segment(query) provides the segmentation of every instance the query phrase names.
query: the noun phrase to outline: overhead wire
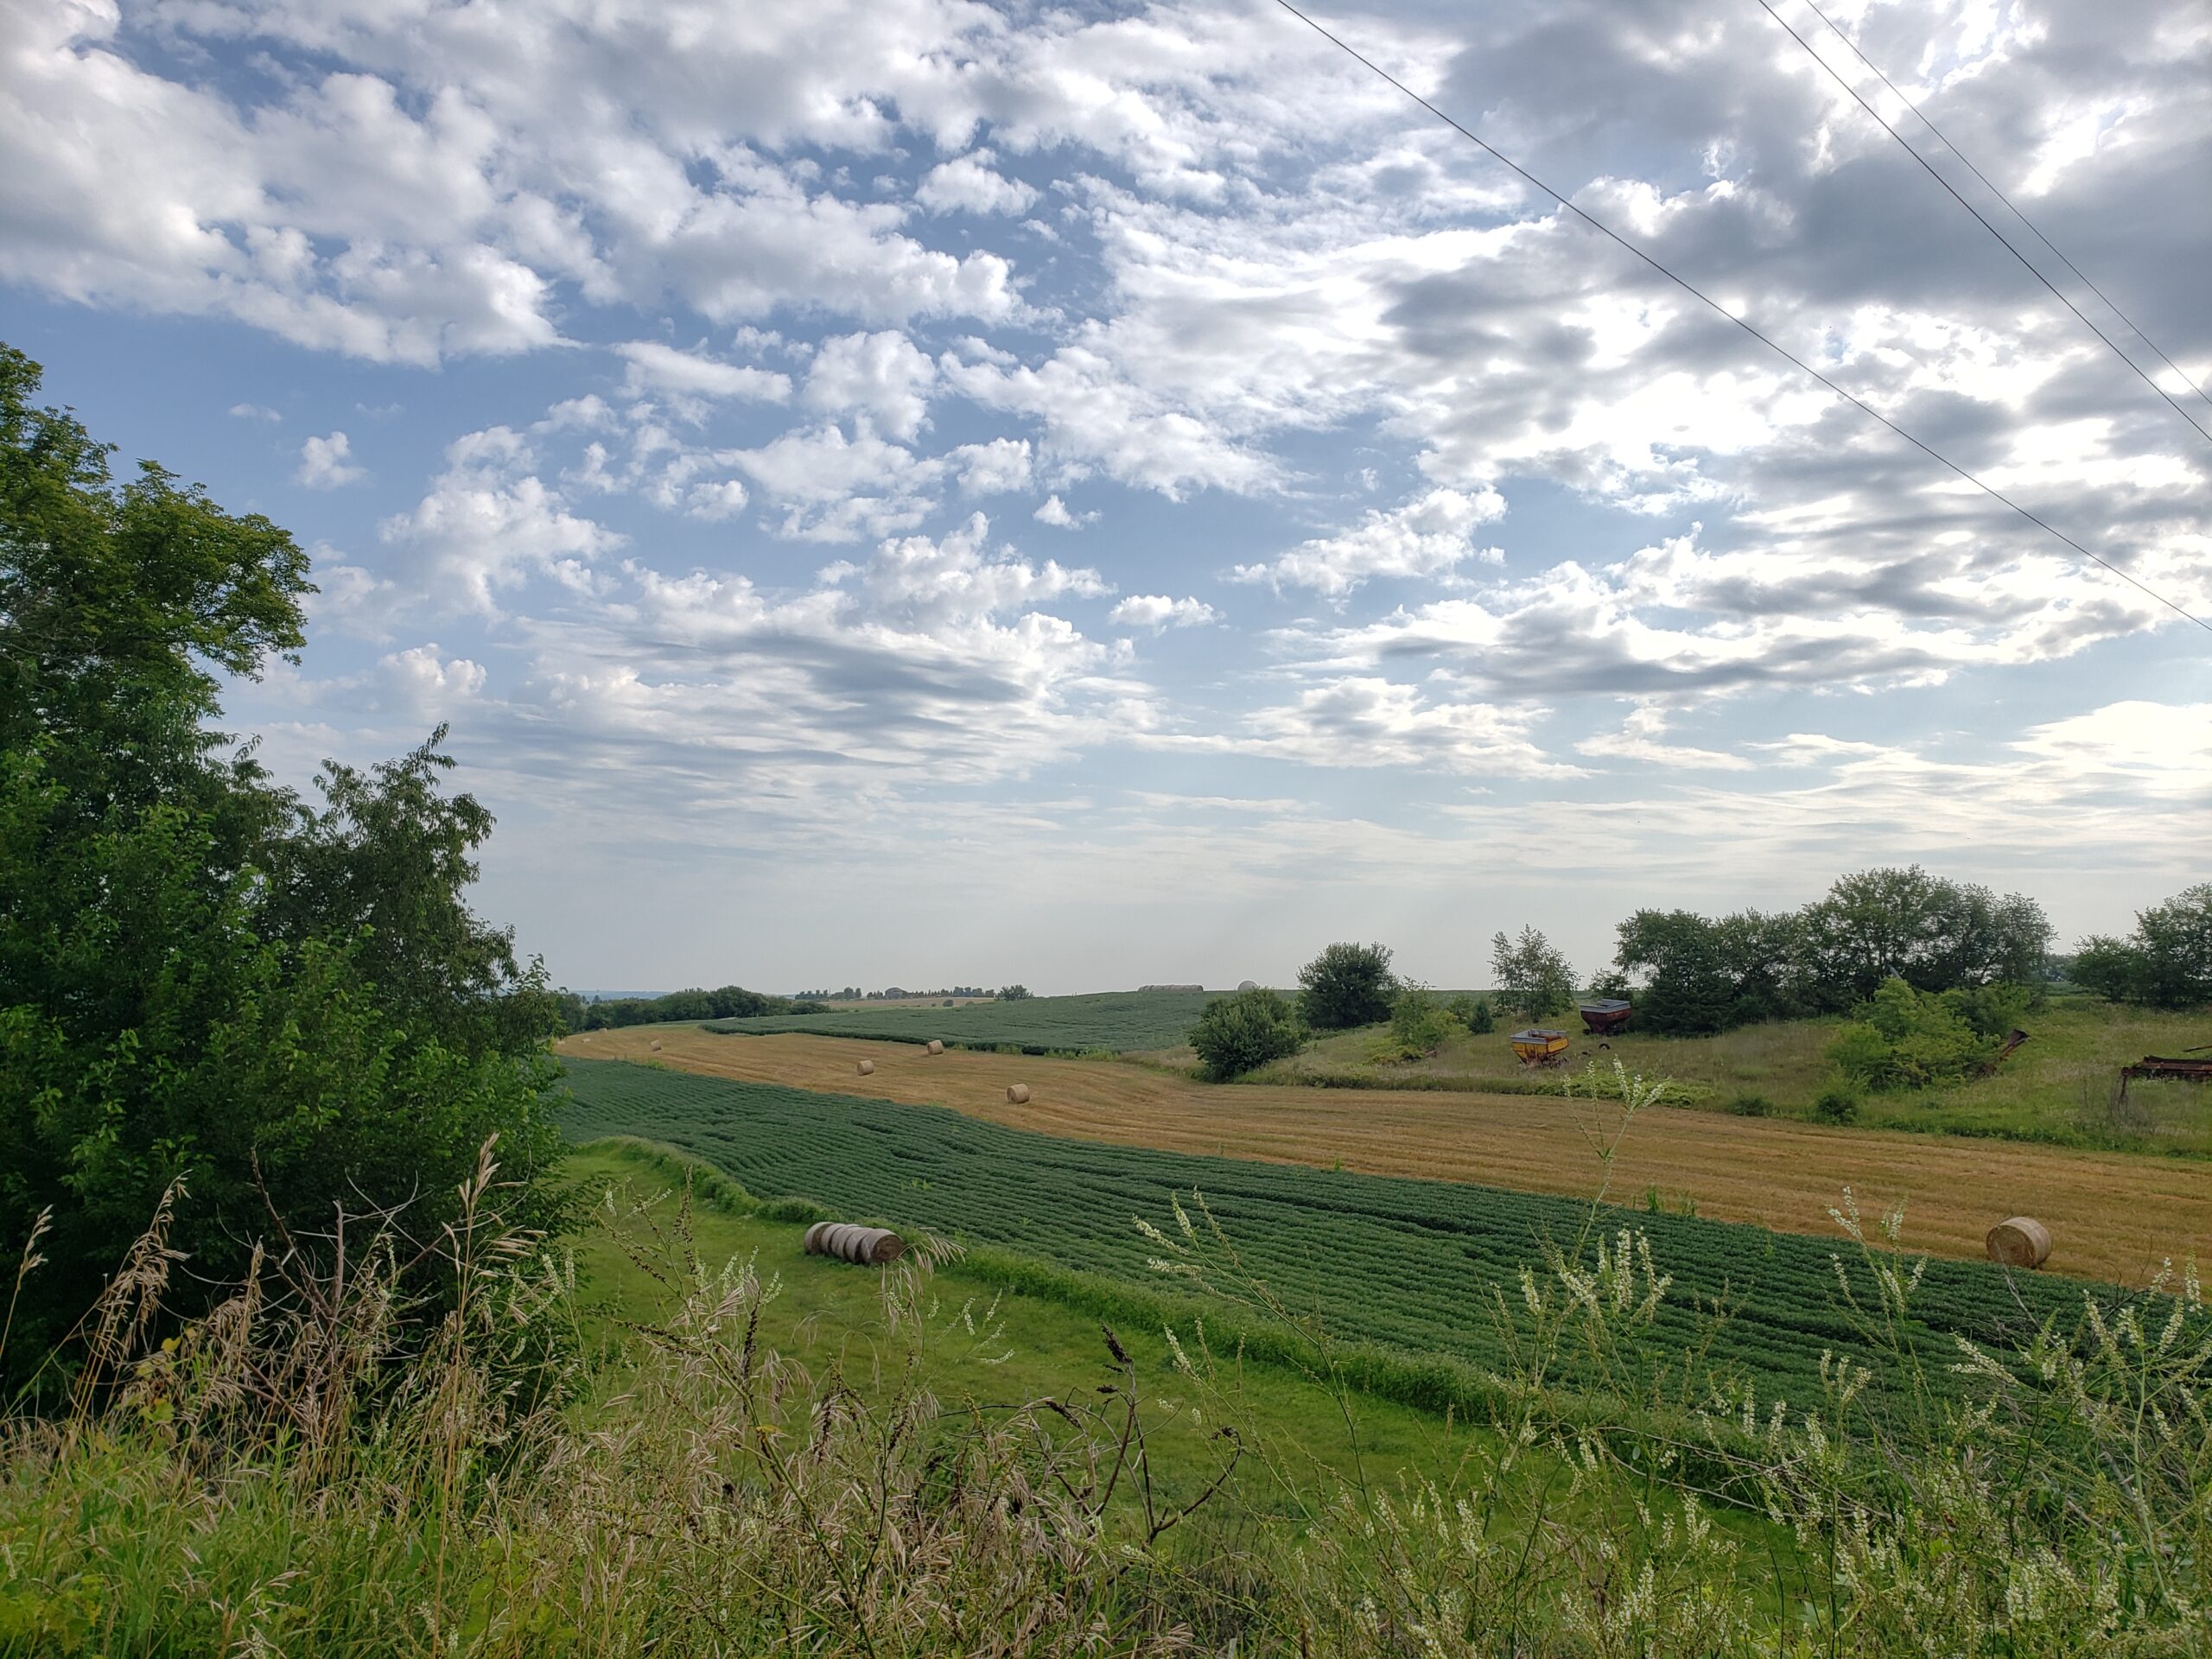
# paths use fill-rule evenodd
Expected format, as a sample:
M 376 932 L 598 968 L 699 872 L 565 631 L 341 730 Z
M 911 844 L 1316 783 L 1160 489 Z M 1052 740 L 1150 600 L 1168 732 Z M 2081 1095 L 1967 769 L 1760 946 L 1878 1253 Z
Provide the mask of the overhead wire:
M 1926 112 L 1924 109 L 1903 91 L 1848 34 L 1814 0 L 1805 0 L 1808 7 L 1882 83 L 2021 224 L 2024 226 L 2065 269 L 2101 302 L 2150 351 L 2209 407 L 2212 407 L 2212 396 L 2162 348 L 2019 207 Z
M 1781 358 L 1919 451 L 2076 553 L 2209 633 L 2212 623 L 2069 535 L 1896 423 L 1583 208 L 1323 25 L 1290 0 L 1274 0 L 1280 7 L 1424 110 L 1479 148 L 1503 167 Z
M 2094 321 L 1967 199 L 1781 13 L 1770 0 L 1758 0 L 1768 15 L 1912 157 L 1922 168 L 2003 245 L 2023 267 L 2188 423 L 2196 434 L 2212 444 L 2212 433 Z

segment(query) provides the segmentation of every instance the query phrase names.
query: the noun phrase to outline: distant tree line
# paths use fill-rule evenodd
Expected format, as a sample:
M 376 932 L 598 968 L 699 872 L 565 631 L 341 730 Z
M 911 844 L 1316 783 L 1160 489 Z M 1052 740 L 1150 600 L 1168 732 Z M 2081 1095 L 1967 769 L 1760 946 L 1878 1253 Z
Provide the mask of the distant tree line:
M 710 990 L 690 988 L 655 997 L 629 997 L 588 1001 L 573 991 L 557 994 L 563 1023 L 571 1031 L 588 1031 L 650 1024 L 819 1012 L 824 1005 L 818 1000 L 781 996 L 730 985 Z
M 930 990 L 910 990 L 894 986 L 868 992 L 854 985 L 835 990 L 826 989 L 798 992 L 790 1001 L 800 1003 L 817 1003 L 836 1001 L 897 1001 L 933 998 L 987 999 L 995 995 L 989 988 L 978 986 L 961 986 Z M 1007 988 L 1018 996 L 1029 995 L 1025 988 L 1018 986 Z M 1007 989 L 995 994 L 1003 1000 L 1007 998 Z
M 2212 883 L 2202 883 L 2139 913 L 2131 935 L 2085 938 L 2071 959 L 2052 956 L 2053 928 L 2036 899 L 1934 874 L 1917 865 L 1871 869 L 1839 878 L 1822 898 L 1792 912 L 1743 911 L 1712 918 L 1685 910 L 1641 909 L 1618 925 L 1615 961 L 1579 992 L 1573 964 L 1534 926 L 1492 937 L 1491 996 L 1463 995 L 1441 1007 L 1429 988 L 1395 974 L 1388 946 L 1344 942 L 1329 944 L 1300 970 L 1295 1001 L 1262 989 L 1209 1002 L 1191 1038 L 1209 1075 L 1226 1078 L 1295 1052 L 1313 1033 L 1389 1023 L 1390 1048 L 1404 1058 L 1434 1052 L 1455 1028 L 1489 1033 L 1499 1014 L 1534 1022 L 1567 1013 L 1579 996 L 1632 1000 L 1639 1029 L 1656 1035 L 1707 1035 L 1765 1020 L 1846 1014 L 1855 1017 L 1834 1058 L 1843 1076 L 1868 1088 L 1920 1087 L 1966 1076 L 1993 1058 L 2015 1020 L 2037 1006 L 2059 977 L 2114 1001 L 2173 1009 L 2212 1004 Z

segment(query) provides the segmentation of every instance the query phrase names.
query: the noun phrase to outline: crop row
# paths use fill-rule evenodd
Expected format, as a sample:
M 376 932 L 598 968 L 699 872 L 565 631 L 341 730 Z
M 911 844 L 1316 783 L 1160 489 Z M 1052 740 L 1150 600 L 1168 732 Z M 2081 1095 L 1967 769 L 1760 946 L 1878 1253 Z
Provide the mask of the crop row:
M 1507 1324 L 1526 1320 L 1516 1283 L 1524 1264 L 1541 1273 L 1548 1244 L 1568 1245 L 1589 1228 L 1588 1205 L 1490 1188 L 1084 1142 L 1017 1130 L 938 1109 L 728 1081 L 619 1063 L 571 1060 L 564 1128 L 577 1139 L 625 1133 L 672 1144 L 707 1160 L 762 1197 L 804 1197 L 846 1213 L 1014 1250 L 1067 1268 L 1157 1283 L 1136 1217 L 1168 1227 L 1172 1196 L 1199 1191 L 1238 1249 L 1284 1302 L 1349 1340 L 1503 1366 Z M 1644 1231 L 1673 1287 L 1639 1354 L 1645 1383 L 1662 1385 L 1681 1354 L 1700 1343 L 1766 1396 L 1809 1402 L 1817 1391 L 1823 1351 L 1867 1363 L 1880 1390 L 1894 1383 L 1894 1362 L 1872 1350 L 1839 1293 L 1839 1260 L 1871 1300 L 1867 1268 L 1837 1242 L 1698 1218 L 1613 1211 L 1595 1218 L 1607 1232 L 1630 1224 Z M 1954 1334 L 2001 1346 L 2019 1339 L 2040 1319 L 2079 1313 L 2081 1284 L 2007 1276 L 1980 1263 L 1929 1262 L 1904 1339 L 1921 1352 L 1937 1386 L 1949 1388 Z
M 973 1003 L 953 1007 L 894 1006 L 841 1009 L 810 1014 L 727 1019 L 707 1023 L 706 1030 L 728 1033 L 792 1033 L 918 1043 L 938 1039 L 957 1047 L 1016 1047 L 1031 1053 L 1096 1051 L 1126 1052 L 1171 1047 L 1182 1044 L 1210 995 L 1202 992 L 1154 991 L 1112 993 Z

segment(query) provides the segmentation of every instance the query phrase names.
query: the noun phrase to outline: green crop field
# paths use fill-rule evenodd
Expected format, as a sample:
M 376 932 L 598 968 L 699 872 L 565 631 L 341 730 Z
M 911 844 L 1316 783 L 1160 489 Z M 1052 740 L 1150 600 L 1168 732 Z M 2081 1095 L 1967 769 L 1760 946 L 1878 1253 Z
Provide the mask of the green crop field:
M 975 1003 L 955 1007 L 892 1006 L 842 1009 L 812 1014 L 734 1019 L 709 1022 L 706 1030 L 732 1033 L 798 1033 L 916 1043 L 938 1039 L 953 1046 L 1013 1047 L 1032 1053 L 1102 1051 L 1128 1052 L 1166 1048 L 1182 1044 L 1207 1001 L 1221 993 L 1155 991 L 1111 993 Z
M 1541 1266 L 1545 1242 L 1574 1239 L 1590 1212 L 1576 1202 L 1491 1189 L 1082 1142 L 1011 1129 L 938 1109 L 733 1082 L 623 1063 L 571 1060 L 564 1128 L 575 1139 L 629 1134 L 676 1145 L 723 1169 L 759 1195 L 808 1198 L 842 1212 L 1018 1251 L 1057 1265 L 1160 1286 L 1135 1217 L 1168 1225 L 1171 1194 L 1200 1190 L 1239 1248 L 1294 1309 L 1316 1313 L 1347 1341 L 1497 1367 L 1504 1358 L 1492 1287 L 1507 1287 L 1506 1317 L 1519 1319 L 1518 1269 Z M 1877 1390 L 1893 1380 L 1840 1300 L 1835 1259 L 1847 1244 L 1736 1224 L 1618 1210 L 1602 1217 L 1605 1227 L 1642 1227 L 1674 1287 L 1652 1333 L 1646 1382 L 1662 1386 L 1675 1356 L 1706 1339 L 1766 1397 L 1814 1400 L 1824 1349 L 1875 1366 Z M 1952 1333 L 1999 1344 L 2023 1338 L 2038 1319 L 2078 1314 L 2084 1285 L 2006 1275 L 1980 1264 L 1931 1261 L 1914 1301 L 1918 1321 L 1907 1334 L 1940 1387 L 1951 1388 Z M 1703 1307 L 1727 1309 L 1716 1331 Z

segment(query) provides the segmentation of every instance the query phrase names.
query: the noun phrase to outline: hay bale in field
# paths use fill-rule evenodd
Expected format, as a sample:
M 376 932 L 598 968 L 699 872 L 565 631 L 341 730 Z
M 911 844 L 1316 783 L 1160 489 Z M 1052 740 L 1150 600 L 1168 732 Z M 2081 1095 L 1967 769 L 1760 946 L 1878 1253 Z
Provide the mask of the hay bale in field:
M 1249 992 L 1260 988 L 1256 982 L 1249 979 L 1240 981 L 1236 988 L 1239 993 Z
M 859 1076 L 872 1076 L 875 1068 L 873 1059 L 863 1058 L 857 1063 L 856 1071 Z
M 906 1250 L 903 1240 L 893 1230 L 850 1224 L 819 1222 L 807 1228 L 803 1244 L 806 1254 L 825 1255 L 861 1265 L 881 1266 L 895 1261 Z
M 1027 1103 L 1031 1099 L 1031 1091 L 1027 1084 L 1017 1083 L 1007 1086 L 1006 1092 L 1007 1101 L 1010 1103 Z
M 926 1046 L 925 1052 L 931 1055 L 941 1055 L 944 1051 L 944 1044 L 940 1039 L 931 1039 Z
M 1986 1237 L 1986 1252 L 1992 1261 L 2010 1267 L 2033 1269 L 2042 1266 L 2050 1253 L 2052 1240 L 2047 1225 L 2030 1217 L 2013 1217 L 1991 1228 Z
M 655 1039 L 650 1043 L 651 1052 L 658 1052 L 661 1051 L 663 1046 L 660 1040 Z

